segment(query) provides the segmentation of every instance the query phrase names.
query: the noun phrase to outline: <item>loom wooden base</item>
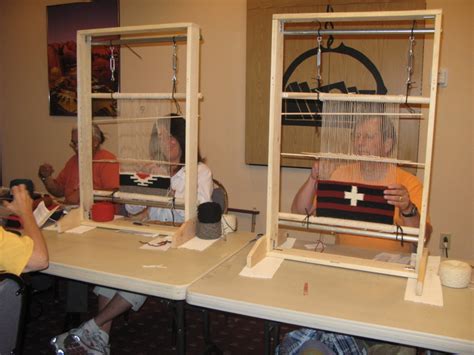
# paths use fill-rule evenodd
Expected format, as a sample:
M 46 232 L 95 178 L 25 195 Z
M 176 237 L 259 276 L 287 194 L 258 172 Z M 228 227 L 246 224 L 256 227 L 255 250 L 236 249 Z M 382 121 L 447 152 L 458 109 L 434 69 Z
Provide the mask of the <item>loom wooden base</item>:
M 424 248 L 422 257 L 420 262 L 418 274 L 414 269 L 409 269 L 403 264 L 392 263 L 349 256 L 339 255 L 328 253 L 321 253 L 308 250 L 294 249 L 279 249 L 277 248 L 269 249 L 268 238 L 265 236 L 258 240 L 247 256 L 247 267 L 253 267 L 267 256 L 280 258 L 284 259 L 321 265 L 382 274 L 417 279 L 416 292 L 418 296 L 422 295 L 428 254 L 428 250 Z M 278 241 L 278 245 L 287 238 L 284 233 L 279 233 Z
M 176 248 L 193 238 L 196 234 L 196 219 L 194 218 L 185 222 L 178 227 L 151 223 L 143 223 L 143 225 L 136 225 L 131 221 L 127 219 L 120 219 L 108 222 L 97 222 L 90 220 L 81 218 L 81 209 L 75 209 L 70 211 L 68 215 L 64 216 L 57 224 L 58 228 L 58 233 L 64 233 L 71 229 L 81 225 L 101 228 L 131 231 L 145 233 L 154 233 L 172 235 L 171 247 Z

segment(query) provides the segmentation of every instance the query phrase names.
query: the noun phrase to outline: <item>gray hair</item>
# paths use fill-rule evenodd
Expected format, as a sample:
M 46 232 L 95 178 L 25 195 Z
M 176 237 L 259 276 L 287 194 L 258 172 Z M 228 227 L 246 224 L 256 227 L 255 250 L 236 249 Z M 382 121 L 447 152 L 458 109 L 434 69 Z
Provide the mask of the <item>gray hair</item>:
M 92 124 L 92 134 L 93 138 L 98 139 L 96 140 L 100 143 L 98 144 L 103 144 L 105 141 L 105 136 L 97 124 Z M 71 132 L 78 131 L 78 128 L 76 127 L 74 127 Z

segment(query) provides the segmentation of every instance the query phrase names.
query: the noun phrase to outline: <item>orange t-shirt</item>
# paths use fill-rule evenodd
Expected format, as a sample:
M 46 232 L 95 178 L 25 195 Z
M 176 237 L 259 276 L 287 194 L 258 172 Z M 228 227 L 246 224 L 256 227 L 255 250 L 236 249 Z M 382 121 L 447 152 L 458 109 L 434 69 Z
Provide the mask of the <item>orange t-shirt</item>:
M 107 163 L 93 162 L 93 188 L 99 190 L 111 190 L 119 188 L 119 163 Z M 77 193 L 79 189 L 79 180 L 78 155 L 76 154 L 69 159 L 64 167 L 55 180 L 57 184 L 61 186 L 64 190 L 65 201 L 70 202 L 69 198 Z M 93 157 L 93 160 L 114 160 L 116 159 L 115 155 L 106 150 L 101 149 L 96 152 Z

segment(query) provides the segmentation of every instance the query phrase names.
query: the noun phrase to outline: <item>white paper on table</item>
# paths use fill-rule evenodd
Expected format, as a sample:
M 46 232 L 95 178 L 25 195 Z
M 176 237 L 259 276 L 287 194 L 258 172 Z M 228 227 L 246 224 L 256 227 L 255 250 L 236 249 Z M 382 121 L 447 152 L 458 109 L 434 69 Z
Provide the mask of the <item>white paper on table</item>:
M 147 242 L 148 243 L 143 245 L 139 248 L 145 250 L 164 251 L 168 250 L 171 246 L 171 244 L 172 243 L 167 243 L 163 245 L 158 244 L 164 241 L 169 241 L 171 242 L 172 238 L 171 236 L 166 236 L 168 237 L 159 237 Z
M 178 248 L 182 248 L 200 251 L 202 251 L 206 249 L 220 239 L 221 238 L 206 240 L 208 239 L 203 239 L 196 237 L 194 237 L 178 247 Z
M 443 297 L 441 283 L 438 273 L 440 261 L 440 256 L 429 256 L 428 259 L 422 295 L 417 297 L 416 290 L 417 279 L 408 279 L 405 293 L 404 300 L 409 301 L 428 304 L 443 307 Z
M 82 234 L 87 232 L 96 228 L 97 227 L 92 226 L 88 226 L 80 225 L 80 226 L 70 229 L 65 232 L 69 233 L 78 234 Z
M 152 269 L 152 268 L 157 269 L 165 269 L 168 267 L 162 264 L 151 264 L 149 265 L 142 265 L 143 268 Z
M 51 224 L 43 228 L 43 230 L 52 231 L 57 231 L 58 229 L 58 227 L 56 223 L 51 223 Z
M 374 260 L 395 263 L 408 265 L 411 263 L 412 257 L 411 255 L 396 254 L 383 252 L 376 255 L 373 259 Z
M 59 205 L 50 210 L 46 207 L 44 201 L 41 201 L 33 212 L 37 225 L 41 228 L 48 220 L 54 212 L 58 209 Z
M 271 279 L 282 263 L 284 259 L 282 258 L 269 257 L 265 257 L 252 268 L 245 266 L 239 274 L 240 276 L 256 278 Z
M 279 246 L 277 247 L 280 249 L 289 249 L 293 248 L 294 244 L 295 244 L 296 238 L 287 238 L 285 242 Z

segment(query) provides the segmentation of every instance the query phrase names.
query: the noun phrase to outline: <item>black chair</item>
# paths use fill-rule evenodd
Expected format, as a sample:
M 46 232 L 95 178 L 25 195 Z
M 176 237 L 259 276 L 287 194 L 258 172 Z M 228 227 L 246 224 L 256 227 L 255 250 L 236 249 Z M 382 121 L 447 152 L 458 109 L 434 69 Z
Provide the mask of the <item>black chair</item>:
M 25 314 L 26 294 L 26 287 L 22 278 L 13 274 L 0 272 L 0 354 L 20 354 L 21 350 L 22 338 Z
M 221 207 L 223 215 L 224 214 L 226 214 L 228 209 L 228 195 L 226 190 L 224 186 L 218 180 L 214 179 L 213 178 L 214 188 L 211 198 L 212 201 L 218 203 Z

